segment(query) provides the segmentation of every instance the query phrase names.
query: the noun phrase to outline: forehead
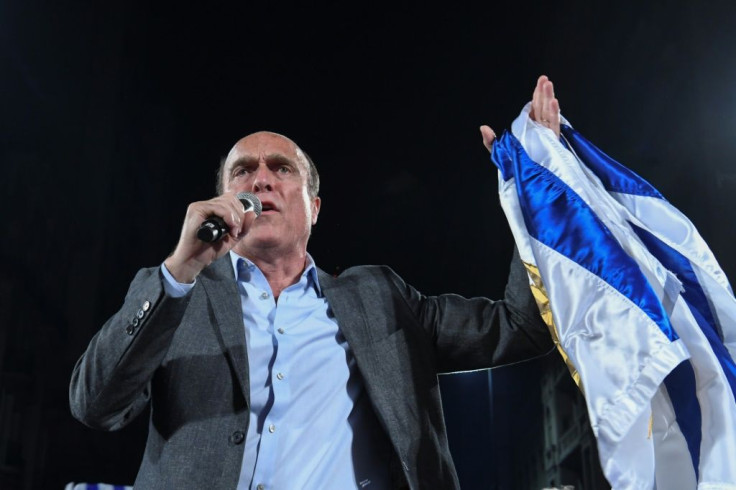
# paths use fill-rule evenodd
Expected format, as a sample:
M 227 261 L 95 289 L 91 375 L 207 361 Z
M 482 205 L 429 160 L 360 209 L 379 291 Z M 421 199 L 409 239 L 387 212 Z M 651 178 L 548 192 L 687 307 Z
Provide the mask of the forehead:
M 303 164 L 305 160 L 301 151 L 293 141 L 279 134 L 266 132 L 261 132 L 246 136 L 237 142 L 230 151 L 227 157 L 227 167 L 231 166 L 235 162 L 246 160 L 258 160 L 276 156 L 284 157 L 295 162 Z

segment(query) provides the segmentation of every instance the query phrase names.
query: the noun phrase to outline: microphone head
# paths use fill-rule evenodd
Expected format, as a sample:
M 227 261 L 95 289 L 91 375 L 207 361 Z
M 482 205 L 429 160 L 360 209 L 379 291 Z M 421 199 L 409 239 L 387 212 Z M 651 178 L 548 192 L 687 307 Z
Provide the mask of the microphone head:
M 246 211 L 252 209 L 257 217 L 261 215 L 262 211 L 262 204 L 259 198 L 255 194 L 247 192 L 239 192 L 236 197 L 240 200 L 244 207 Z

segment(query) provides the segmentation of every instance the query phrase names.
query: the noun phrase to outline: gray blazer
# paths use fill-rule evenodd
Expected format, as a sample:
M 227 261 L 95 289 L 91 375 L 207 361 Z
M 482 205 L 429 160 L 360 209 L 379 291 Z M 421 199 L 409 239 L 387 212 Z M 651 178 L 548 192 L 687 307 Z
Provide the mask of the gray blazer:
M 136 490 L 153 489 L 235 488 L 239 477 L 249 416 L 249 376 L 240 298 L 228 255 L 202 271 L 192 292 L 179 300 L 165 295 L 159 268 L 141 269 L 133 280 L 121 309 L 96 334 L 74 369 L 70 387 L 70 407 L 75 418 L 92 427 L 113 431 L 126 425 L 150 403 L 152 407 L 147 444 L 135 485 Z M 485 298 L 466 299 L 456 295 L 423 296 L 386 266 L 364 266 L 348 269 L 336 278 L 319 271 L 321 288 L 353 353 L 373 407 L 394 452 L 392 472 L 396 488 L 456 489 L 460 488 L 448 446 L 441 407 L 437 373 L 486 368 L 531 357 L 551 348 L 551 339 L 534 303 L 522 265 L 515 253 L 504 299 L 495 302 Z

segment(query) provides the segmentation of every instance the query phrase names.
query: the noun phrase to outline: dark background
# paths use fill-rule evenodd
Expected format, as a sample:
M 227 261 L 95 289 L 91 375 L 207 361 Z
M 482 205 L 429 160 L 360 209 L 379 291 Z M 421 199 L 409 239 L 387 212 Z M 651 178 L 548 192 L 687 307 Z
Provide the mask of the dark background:
M 643 2 L 639 4 L 489 2 L 468 6 L 328 2 L 297 7 L 284 3 L 169 3 L 132 1 L 120 2 L 0 1 L 0 207 L 4 229 L 0 255 L 0 488 L 62 488 L 67 481 L 133 482 L 145 436 L 145 416 L 117 434 L 96 433 L 71 419 L 66 402 L 69 374 L 94 332 L 121 304 L 127 285 L 139 267 L 159 264 L 175 245 L 187 203 L 212 197 L 217 163 L 239 137 L 262 128 L 289 135 L 315 159 L 321 174 L 323 207 L 309 249 L 320 267 L 332 273 L 356 264 L 387 263 L 426 295 L 444 292 L 501 297 L 513 244 L 496 193 L 496 174 L 481 143 L 478 126 L 486 122 L 499 131 L 509 126 L 531 94 L 537 75 L 548 74 L 555 83 L 564 115 L 593 142 L 646 178 L 692 219 L 732 279 L 736 268 L 733 240 L 736 140 L 736 9 L 727 2 Z M 524 442 L 495 441 L 497 426 L 523 422 L 493 418 L 485 373 L 443 379 L 451 442 L 464 488 L 494 488 L 503 470 L 494 465 L 498 446 Z M 518 393 L 493 393 L 497 403 L 516 399 L 534 384 L 512 383 L 515 367 L 493 371 Z

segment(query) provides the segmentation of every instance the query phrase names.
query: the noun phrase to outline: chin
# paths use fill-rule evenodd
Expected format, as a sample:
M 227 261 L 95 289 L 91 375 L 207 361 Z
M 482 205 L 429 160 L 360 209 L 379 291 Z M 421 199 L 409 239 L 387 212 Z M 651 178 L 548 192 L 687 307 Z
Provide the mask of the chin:
M 275 234 L 256 234 L 256 236 L 251 236 L 249 233 L 243 240 L 243 245 L 246 250 L 266 249 L 277 248 L 283 245 L 281 237 Z

